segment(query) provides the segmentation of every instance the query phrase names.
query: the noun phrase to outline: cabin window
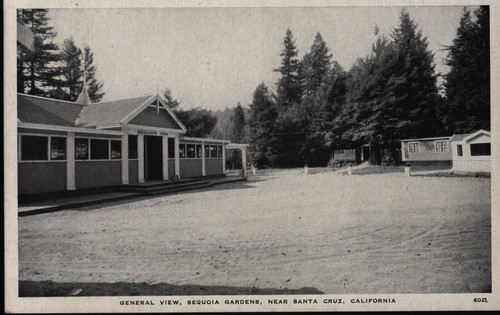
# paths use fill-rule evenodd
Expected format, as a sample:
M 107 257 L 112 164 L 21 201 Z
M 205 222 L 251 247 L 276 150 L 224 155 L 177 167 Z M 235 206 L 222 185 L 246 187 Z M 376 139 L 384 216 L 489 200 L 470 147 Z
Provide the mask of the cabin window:
M 217 158 L 217 146 L 213 145 L 210 145 L 210 158 Z
M 217 156 L 218 158 L 222 158 L 222 146 L 217 146 Z
M 435 151 L 438 152 L 448 152 L 448 145 L 447 141 L 436 141 L 435 144 Z
M 109 159 L 109 141 L 107 140 L 95 139 L 91 139 L 90 142 L 90 146 L 91 158 L 92 160 L 96 160 Z
M 136 159 L 138 158 L 137 141 L 137 135 L 128 135 L 128 155 L 129 159 Z
M 121 141 L 119 140 L 112 140 L 110 141 L 111 147 L 111 159 L 121 159 Z
M 202 158 L 202 145 L 198 144 L 196 146 L 196 157 L 198 158 Z
M 75 159 L 78 160 L 88 160 L 89 156 L 89 139 L 83 138 L 76 138 L 75 141 Z
M 21 160 L 28 161 L 44 160 L 48 160 L 48 137 L 40 136 L 22 136 L 21 141 Z
M 457 156 L 463 156 L 463 152 L 462 145 L 457 145 Z
M 205 158 L 210 158 L 210 147 L 209 145 L 205 145 Z
M 171 159 L 175 158 L 175 139 L 173 138 L 168 138 L 168 158 L 172 158 Z
M 52 160 L 65 160 L 66 158 L 66 138 L 62 137 L 51 137 L 50 158 Z
M 195 144 L 187 144 L 187 158 L 195 158 L 196 156 L 196 148 Z
M 412 153 L 420 153 L 420 143 L 418 142 L 411 142 L 408 144 L 409 152 Z
M 180 143 L 179 146 L 179 154 L 180 158 L 186 158 L 186 147 L 185 143 Z
M 478 143 L 474 144 L 470 144 L 470 148 L 471 156 L 490 156 L 491 154 L 491 144 L 489 143 Z

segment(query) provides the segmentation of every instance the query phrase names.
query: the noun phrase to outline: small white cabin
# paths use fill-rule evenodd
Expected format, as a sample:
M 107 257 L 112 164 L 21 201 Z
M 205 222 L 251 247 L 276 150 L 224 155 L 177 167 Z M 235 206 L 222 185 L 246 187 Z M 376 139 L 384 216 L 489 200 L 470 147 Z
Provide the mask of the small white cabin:
M 451 146 L 452 154 L 452 160 L 453 166 L 452 171 L 458 173 L 483 172 L 491 173 L 491 132 L 484 130 L 479 130 L 475 132 L 467 134 L 454 134 L 449 141 Z

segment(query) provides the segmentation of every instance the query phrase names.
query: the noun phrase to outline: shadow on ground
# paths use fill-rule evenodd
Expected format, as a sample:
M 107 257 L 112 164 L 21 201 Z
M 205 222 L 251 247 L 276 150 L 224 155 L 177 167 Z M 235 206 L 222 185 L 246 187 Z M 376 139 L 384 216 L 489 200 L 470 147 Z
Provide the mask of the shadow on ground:
M 297 289 L 287 289 L 244 287 L 218 286 L 190 285 L 175 285 L 164 283 L 149 284 L 144 282 L 140 283 L 121 282 L 111 283 L 62 282 L 44 281 L 19 281 L 19 297 L 45 297 L 68 296 L 149 296 L 188 295 L 279 295 L 306 294 L 323 294 L 325 293 L 313 287 L 305 287 Z
M 189 194 L 209 191 L 228 190 L 247 189 L 256 188 L 250 184 L 254 182 L 262 181 L 264 180 L 248 180 L 246 181 L 242 181 L 230 183 L 220 184 L 207 188 L 202 188 L 184 191 L 172 193 L 156 195 L 152 196 L 138 196 L 134 198 L 115 201 L 109 201 L 97 204 L 80 207 L 64 209 L 62 210 L 81 211 L 89 211 L 98 209 L 109 206 L 113 206 L 125 204 L 132 202 L 139 202 L 143 200 L 148 200 L 160 198 L 167 198 L 171 196 L 183 194 Z

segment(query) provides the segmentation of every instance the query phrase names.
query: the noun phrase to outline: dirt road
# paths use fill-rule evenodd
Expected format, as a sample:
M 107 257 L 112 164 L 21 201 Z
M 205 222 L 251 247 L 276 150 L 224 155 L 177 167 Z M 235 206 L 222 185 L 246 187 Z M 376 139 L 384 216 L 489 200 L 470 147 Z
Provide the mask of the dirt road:
M 400 173 L 379 175 L 349 176 L 324 173 L 315 175 L 283 174 L 255 177 L 247 182 L 224 185 L 214 189 L 104 205 L 99 208 L 94 207 L 19 218 L 19 280 L 50 280 L 60 282 L 138 282 L 252 287 L 263 288 L 291 288 L 312 287 L 327 293 L 424 293 L 487 292 L 491 290 L 491 184 L 490 179 L 407 177 Z

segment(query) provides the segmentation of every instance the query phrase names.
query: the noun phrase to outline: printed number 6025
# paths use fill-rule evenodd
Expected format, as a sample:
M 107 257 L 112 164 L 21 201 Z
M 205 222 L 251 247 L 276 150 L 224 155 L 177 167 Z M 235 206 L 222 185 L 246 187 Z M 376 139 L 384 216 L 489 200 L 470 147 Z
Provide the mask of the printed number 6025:
M 474 298 L 474 302 L 487 302 L 487 298 Z

